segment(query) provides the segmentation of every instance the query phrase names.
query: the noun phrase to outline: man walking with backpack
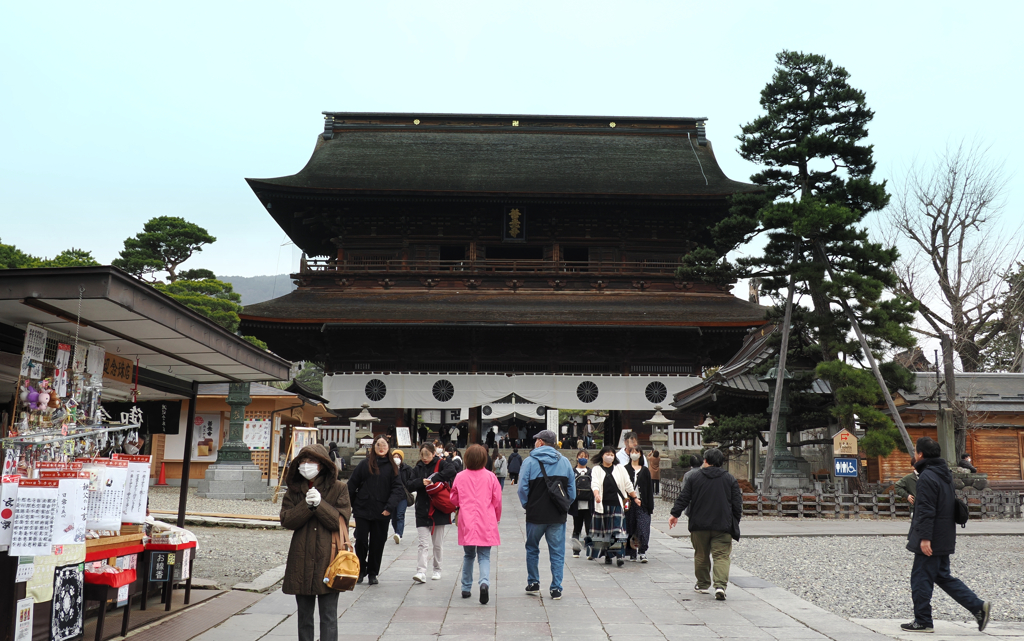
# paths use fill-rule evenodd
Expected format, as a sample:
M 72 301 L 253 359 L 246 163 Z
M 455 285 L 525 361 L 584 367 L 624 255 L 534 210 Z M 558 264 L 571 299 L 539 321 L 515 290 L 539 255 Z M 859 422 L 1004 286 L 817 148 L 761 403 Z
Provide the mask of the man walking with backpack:
M 551 599 L 558 600 L 562 595 L 562 583 L 564 564 L 566 519 L 569 508 L 576 495 L 573 467 L 569 461 L 554 448 L 557 437 L 553 431 L 543 430 L 536 435 L 533 451 L 523 463 L 520 473 L 518 496 L 526 512 L 526 546 L 528 579 L 527 594 L 539 596 L 539 544 L 541 537 L 545 538 L 548 545 L 552 578 L 550 589 Z
M 696 580 L 695 591 L 705 595 L 712 586 L 712 561 L 713 557 L 714 592 L 716 600 L 725 600 L 730 566 L 730 559 L 733 539 L 739 540 L 739 522 L 742 516 L 742 496 L 736 479 L 722 468 L 725 456 L 718 448 L 710 448 L 704 454 L 704 463 L 689 481 L 684 481 L 683 488 L 670 512 L 669 528 L 675 527 L 684 510 L 689 509 L 688 527 L 694 551 L 694 561 Z
M 933 632 L 931 597 L 936 584 L 954 600 L 973 614 L 981 632 L 988 625 L 991 602 L 983 601 L 961 581 L 950 575 L 950 555 L 955 552 L 956 534 L 956 500 L 952 484 L 952 475 L 946 462 L 941 456 L 941 448 L 937 442 L 927 437 L 922 437 L 916 442 L 915 469 L 918 474 L 913 516 L 906 549 L 915 553 L 911 577 L 911 588 L 914 607 L 914 621 L 901 625 L 902 630 L 918 632 Z

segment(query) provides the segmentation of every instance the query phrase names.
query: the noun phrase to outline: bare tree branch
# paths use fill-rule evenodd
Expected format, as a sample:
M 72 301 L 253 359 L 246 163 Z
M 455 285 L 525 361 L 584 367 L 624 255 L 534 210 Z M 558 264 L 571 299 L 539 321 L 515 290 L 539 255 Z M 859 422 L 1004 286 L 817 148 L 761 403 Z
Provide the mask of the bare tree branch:
M 1002 302 L 1009 289 L 1005 274 L 1024 252 L 1023 223 L 1009 233 L 1002 228 L 1001 212 L 1008 178 L 1002 164 L 991 160 L 988 147 L 962 142 L 957 147 L 949 147 L 928 165 L 913 164 L 897 186 L 896 195 L 885 213 L 888 224 L 887 242 L 901 249 L 901 258 L 896 270 L 899 292 L 917 301 L 922 320 L 933 330 L 919 332 L 925 335 L 949 334 L 964 371 L 978 371 L 982 366 L 981 350 L 1009 327 L 1010 319 Z

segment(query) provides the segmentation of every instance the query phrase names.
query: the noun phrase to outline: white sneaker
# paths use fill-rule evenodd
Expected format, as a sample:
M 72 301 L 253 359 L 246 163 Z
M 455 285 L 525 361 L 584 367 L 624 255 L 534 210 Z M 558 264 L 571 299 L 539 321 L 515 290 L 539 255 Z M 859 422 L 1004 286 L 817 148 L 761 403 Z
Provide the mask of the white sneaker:
M 392 537 L 396 545 L 401 543 L 401 538 L 399 534 L 395 533 Z
M 726 593 L 724 589 L 720 588 L 715 588 L 715 596 L 716 600 L 723 601 L 726 599 Z
M 434 571 L 431 577 L 432 580 L 441 580 L 441 572 L 439 571 Z
M 648 563 L 648 560 L 646 554 L 640 554 L 639 557 L 639 562 L 643 564 Z
M 413 577 L 413 581 L 417 583 L 425 583 L 426 579 L 426 577 L 424 573 L 416 573 Z

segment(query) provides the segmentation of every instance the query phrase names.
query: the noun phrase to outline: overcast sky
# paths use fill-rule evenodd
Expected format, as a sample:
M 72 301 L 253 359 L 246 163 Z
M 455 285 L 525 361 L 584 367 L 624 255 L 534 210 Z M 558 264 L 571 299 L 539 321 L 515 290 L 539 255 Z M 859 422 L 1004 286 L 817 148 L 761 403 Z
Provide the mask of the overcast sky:
M 708 117 L 708 136 L 728 177 L 745 181 L 756 169 L 736 155 L 738 126 L 759 115 L 758 94 L 773 73 L 775 53 L 786 48 L 822 54 L 846 68 L 877 114 L 870 130 L 880 178 L 893 177 L 916 158 L 926 158 L 965 137 L 983 140 L 1011 174 L 1006 215 L 1024 219 L 1021 109 L 1022 3 L 902 2 L 557 2 L 208 2 L 195 3 L 7 2 L 0 11 L 0 241 L 48 258 L 70 246 L 89 249 L 102 264 L 115 258 L 124 240 L 155 215 L 181 216 L 207 228 L 220 240 L 185 265 L 229 276 L 282 273 L 296 268 L 298 256 L 245 183 L 244 177 L 275 177 L 297 173 L 311 154 L 324 110 Z

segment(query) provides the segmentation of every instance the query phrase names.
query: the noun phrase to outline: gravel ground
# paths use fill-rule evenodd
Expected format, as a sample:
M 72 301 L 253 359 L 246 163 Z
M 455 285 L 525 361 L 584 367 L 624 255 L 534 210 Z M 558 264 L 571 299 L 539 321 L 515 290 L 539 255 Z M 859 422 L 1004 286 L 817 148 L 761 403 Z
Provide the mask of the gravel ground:
M 227 527 L 204 527 L 188 526 L 189 530 L 197 535 L 199 551 L 194 564 L 194 577 L 212 580 L 222 589 L 230 589 L 237 583 L 251 581 L 266 571 L 285 564 L 292 532 L 281 529 L 243 529 Z
M 743 539 L 733 547 L 733 562 L 744 570 L 784 588 L 822 608 L 848 618 L 893 618 L 909 620 L 913 619 L 909 580 L 914 555 L 905 549 L 904 537 L 846 537 L 792 538 Z M 951 557 L 952 574 L 961 579 L 983 599 L 993 601 L 992 618 L 996 621 L 1024 621 L 1024 537 L 1002 536 L 972 536 L 958 538 L 956 554 Z M 932 602 L 934 619 L 961 621 L 974 621 L 970 614 L 937 587 Z
M 195 488 L 189 488 L 187 507 L 188 513 L 211 513 L 277 516 L 280 511 L 280 502 L 274 503 L 267 501 L 254 501 L 222 500 L 201 498 L 197 496 Z M 177 510 L 180 492 L 180 488 L 174 487 L 151 487 L 149 493 L 149 508 L 160 510 Z

